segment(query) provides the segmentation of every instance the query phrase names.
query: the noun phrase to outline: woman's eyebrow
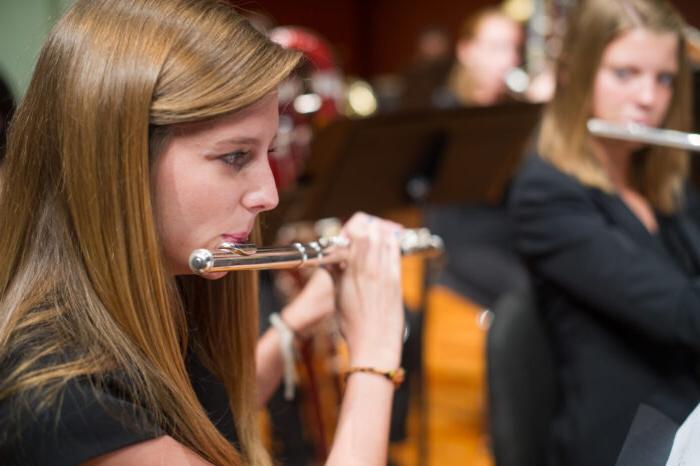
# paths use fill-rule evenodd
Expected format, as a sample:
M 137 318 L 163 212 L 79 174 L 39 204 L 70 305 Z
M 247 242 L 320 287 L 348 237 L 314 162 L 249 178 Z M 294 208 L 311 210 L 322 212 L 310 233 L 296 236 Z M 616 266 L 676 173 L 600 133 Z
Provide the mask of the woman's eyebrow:
M 213 146 L 225 146 L 241 144 L 246 145 L 253 145 L 259 143 L 259 139 L 250 137 L 235 137 L 233 138 L 223 139 L 215 142 Z

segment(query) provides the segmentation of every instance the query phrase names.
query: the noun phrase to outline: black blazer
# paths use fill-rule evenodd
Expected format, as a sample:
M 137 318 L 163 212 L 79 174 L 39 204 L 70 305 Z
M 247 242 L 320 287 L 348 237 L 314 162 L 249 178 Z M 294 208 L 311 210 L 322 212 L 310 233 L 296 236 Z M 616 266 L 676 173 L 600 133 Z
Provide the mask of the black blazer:
M 552 427 L 549 456 L 550 465 L 614 465 L 637 409 L 644 402 L 680 423 L 700 400 L 700 379 L 698 375 L 698 356 L 700 344 L 700 231 L 685 211 L 673 216 L 657 215 L 659 233 L 651 235 L 619 197 L 583 185 L 537 156 L 531 156 L 524 164 L 513 185 L 509 201 L 509 212 L 515 228 L 516 247 L 532 271 L 540 304 L 550 328 L 556 355 L 562 399 Z

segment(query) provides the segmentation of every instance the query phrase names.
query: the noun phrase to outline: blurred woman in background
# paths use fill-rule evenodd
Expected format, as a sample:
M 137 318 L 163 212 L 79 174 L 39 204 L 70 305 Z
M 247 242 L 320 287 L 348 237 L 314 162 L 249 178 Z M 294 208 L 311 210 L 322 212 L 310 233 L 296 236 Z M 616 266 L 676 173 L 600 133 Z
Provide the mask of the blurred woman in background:
M 596 137 L 586 133 L 587 119 L 598 118 L 618 124 L 630 123 L 687 131 L 691 126 L 690 78 L 681 17 L 668 2 L 656 0 L 584 0 L 573 13 L 558 66 L 556 92 L 544 115 L 538 152 L 526 161 L 513 185 L 509 209 L 516 227 L 517 248 L 528 262 L 535 277 L 540 305 L 552 332 L 562 396 L 551 432 L 549 458 L 552 465 L 613 465 L 639 406 L 646 403 L 680 423 L 700 399 L 700 381 L 697 373 L 700 332 L 700 233 L 688 216 L 686 191 L 687 155 L 684 151 Z

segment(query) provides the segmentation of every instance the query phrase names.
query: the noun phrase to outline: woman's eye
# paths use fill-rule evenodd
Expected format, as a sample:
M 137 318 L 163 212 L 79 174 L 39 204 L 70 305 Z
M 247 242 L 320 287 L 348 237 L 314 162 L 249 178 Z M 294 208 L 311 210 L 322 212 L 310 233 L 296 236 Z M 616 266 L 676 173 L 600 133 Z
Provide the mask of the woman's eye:
M 270 148 L 269 148 L 267 152 L 268 154 L 269 155 L 274 154 L 277 150 L 277 148 L 276 147 L 272 147 Z
M 668 87 L 672 87 L 675 81 L 675 75 L 672 73 L 661 73 L 657 78 L 658 83 L 664 86 Z
M 224 155 L 220 157 L 220 160 L 238 170 L 242 169 L 246 165 L 249 160 L 251 155 L 251 151 L 244 151 L 235 151 Z
M 629 68 L 613 68 L 613 73 L 618 79 L 623 80 L 629 79 L 633 75 L 633 71 Z

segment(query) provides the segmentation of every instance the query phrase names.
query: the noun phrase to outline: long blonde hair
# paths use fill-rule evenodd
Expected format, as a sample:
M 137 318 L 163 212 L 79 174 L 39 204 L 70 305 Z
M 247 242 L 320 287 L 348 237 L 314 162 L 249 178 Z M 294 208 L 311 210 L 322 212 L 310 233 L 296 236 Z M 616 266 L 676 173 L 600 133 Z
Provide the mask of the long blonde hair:
M 557 86 L 554 97 L 545 111 L 539 143 L 539 154 L 563 171 L 575 177 L 583 184 L 612 192 L 612 184 L 601 164 L 591 152 L 586 126 L 592 111 L 591 103 L 595 78 L 604 51 L 608 44 L 621 34 L 635 28 L 643 28 L 658 32 L 672 32 L 678 36 L 678 72 L 671 103 L 662 127 L 689 132 L 691 124 L 691 90 L 690 75 L 683 32 L 683 20 L 670 4 L 663 0 L 582 0 L 570 17 L 569 26 L 557 68 Z M 682 190 L 688 167 L 687 153 L 679 150 L 649 146 L 634 156 L 631 182 L 649 201 L 654 208 L 663 213 L 672 213 L 680 207 Z
M 256 276 L 245 272 L 213 282 L 190 276 L 174 281 L 165 268 L 153 213 L 150 165 L 163 138 L 167 138 L 170 125 L 207 119 L 242 109 L 268 94 L 296 67 L 299 55 L 271 43 L 228 5 L 216 0 L 78 0 L 52 30 L 41 52 L 28 91 L 15 116 L 9 135 L 0 203 L 0 368 L 12 357 L 12 369 L 0 383 L 0 399 L 30 395 L 40 409 L 54 403 L 67 381 L 87 378 L 98 390 L 117 372 L 129 382 L 119 388 L 146 408 L 150 419 L 170 435 L 215 464 L 270 464 L 257 432 L 254 409 L 255 381 L 254 353 L 257 336 L 257 305 Z M 226 440 L 208 418 L 191 385 L 184 363 L 189 346 L 223 382 L 228 392 L 241 448 L 240 452 Z M 188 336 L 188 317 L 196 320 L 197 332 Z M 57 354 L 61 358 L 48 365 L 46 361 Z

